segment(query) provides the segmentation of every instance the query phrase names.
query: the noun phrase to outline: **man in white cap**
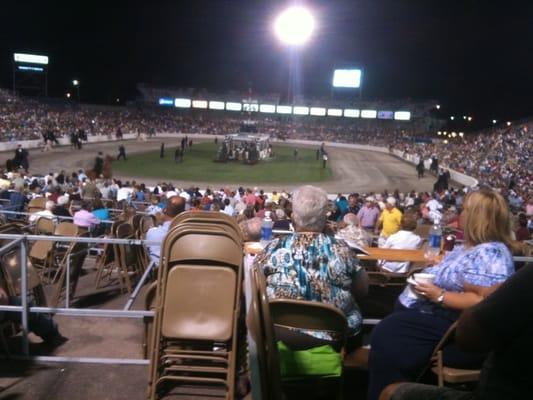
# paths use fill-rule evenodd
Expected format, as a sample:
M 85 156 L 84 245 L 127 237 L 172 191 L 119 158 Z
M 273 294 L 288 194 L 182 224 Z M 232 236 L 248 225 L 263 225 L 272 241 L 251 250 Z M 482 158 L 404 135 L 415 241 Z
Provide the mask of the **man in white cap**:
M 361 208 L 357 214 L 357 217 L 359 221 L 360 227 L 367 231 L 372 232 L 374 229 L 380 213 L 379 209 L 375 205 L 375 200 L 373 196 L 368 196 L 365 200 L 365 205 Z
M 399 231 L 401 226 L 402 212 L 396 208 L 396 199 L 393 197 L 388 197 L 386 200 L 385 208 L 382 212 L 377 222 L 376 226 L 375 233 L 380 235 L 378 240 L 378 244 L 381 248 L 389 236 Z

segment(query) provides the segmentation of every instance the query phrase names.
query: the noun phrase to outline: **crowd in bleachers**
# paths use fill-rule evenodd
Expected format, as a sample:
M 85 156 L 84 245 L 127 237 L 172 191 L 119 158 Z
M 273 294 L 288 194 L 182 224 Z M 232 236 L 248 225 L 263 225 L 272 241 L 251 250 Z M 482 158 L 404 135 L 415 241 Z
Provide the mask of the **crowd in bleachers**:
M 423 127 L 412 121 L 408 123 L 393 121 L 307 117 L 290 119 L 266 116 L 258 114 L 251 117 L 259 132 L 270 134 L 281 139 L 298 139 L 384 146 L 426 159 L 436 157 L 440 164 L 479 179 L 481 183 L 499 189 L 517 209 L 525 206 L 531 196 L 533 180 L 533 141 L 531 133 L 533 122 L 527 122 L 505 127 L 499 127 L 453 139 L 446 143 L 441 140 L 429 141 Z M 0 135 L 6 142 L 27 139 L 40 139 L 47 130 L 53 131 L 56 137 L 67 136 L 81 129 L 90 135 L 114 135 L 118 132 L 125 133 L 146 133 L 153 134 L 158 132 L 198 133 L 220 135 L 238 132 L 243 122 L 250 118 L 248 114 L 230 116 L 212 111 L 179 112 L 173 109 L 149 107 L 128 107 L 106 108 L 64 103 L 44 103 L 13 96 L 3 89 L 0 93 Z M 424 142 L 415 141 L 416 138 L 425 138 Z

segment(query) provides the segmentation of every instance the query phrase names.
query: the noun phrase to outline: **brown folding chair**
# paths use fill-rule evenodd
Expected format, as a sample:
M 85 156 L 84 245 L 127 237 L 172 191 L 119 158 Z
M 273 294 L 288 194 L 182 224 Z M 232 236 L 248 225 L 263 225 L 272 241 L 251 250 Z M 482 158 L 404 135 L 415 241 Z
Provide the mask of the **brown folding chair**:
M 37 197 L 29 201 L 27 208 L 27 212 L 29 213 L 33 213 L 44 210 L 45 208 L 46 203 L 47 199 L 44 197 Z
M 230 235 L 223 231 L 203 230 L 189 228 L 185 226 L 176 228 L 169 232 L 162 246 L 162 262 L 159 268 L 156 298 L 156 316 L 152 333 L 152 337 L 149 390 L 151 399 L 155 399 L 165 383 L 188 385 L 215 386 L 221 389 L 221 397 L 233 400 L 235 389 L 235 382 L 238 318 L 240 313 L 243 249 Z
M 79 229 L 74 223 L 66 221 L 63 221 L 56 225 L 54 232 L 55 235 L 60 236 L 77 236 L 78 234 Z
M 39 217 L 35 225 L 35 234 L 50 235 L 54 234 L 55 228 L 55 222 L 51 218 L 43 217 Z
M 113 244 L 114 254 L 114 258 L 117 263 L 117 269 L 119 276 L 119 281 L 122 291 L 124 287 L 129 294 L 132 290 L 132 281 L 131 276 L 139 276 L 142 271 L 141 271 L 138 263 L 136 250 L 131 245 L 123 244 Z M 135 239 L 133 228 L 131 224 L 127 223 L 123 223 L 117 226 L 116 235 L 116 239 Z
M 66 297 L 66 291 L 68 290 L 69 303 L 71 302 L 75 295 L 77 286 L 83 267 L 84 262 L 88 254 L 89 248 L 88 243 L 78 242 L 74 242 L 70 246 L 58 271 L 58 278 L 56 281 L 54 293 L 51 303 L 53 307 L 57 307 L 61 299 Z M 67 262 L 69 266 L 69 287 L 66 288 Z M 88 233 L 79 237 L 89 237 Z M 67 307 L 70 306 L 68 303 Z
M 265 291 L 261 292 L 259 279 L 262 272 L 255 268 L 251 268 L 251 295 L 250 306 L 246 320 L 249 333 L 253 339 L 256 345 L 256 354 L 258 367 L 261 398 L 265 400 L 278 400 L 283 398 L 283 394 L 281 384 L 281 377 L 278 352 L 275 340 L 274 327 L 270 315 L 269 303 Z
M 143 350 L 144 358 L 148 358 L 150 354 L 148 350 L 150 345 L 152 341 L 151 335 L 153 326 L 153 318 L 149 317 L 143 317 L 144 329 L 143 342 L 142 346 Z M 145 301 L 145 310 L 150 311 L 154 311 L 156 307 L 157 282 L 152 282 L 146 290 Z
M 457 325 L 457 321 L 452 324 L 435 348 L 431 357 L 431 371 L 436 374 L 438 379 L 438 386 L 443 387 L 445 383 L 451 384 L 455 384 L 471 382 L 475 382 L 479 380 L 481 370 L 463 369 L 447 367 L 443 364 L 443 351 L 446 345 L 451 341 L 454 336 Z
M 102 286 L 103 281 L 110 281 L 113 271 L 116 266 L 116 261 L 114 256 L 114 252 L 113 245 L 106 242 L 103 247 L 102 252 L 96 264 L 95 288 L 97 289 Z M 123 221 L 114 221 L 112 224 L 109 238 L 113 238 L 116 237 L 116 232 L 119 225 L 123 223 Z
M 169 230 L 170 230 L 185 223 L 195 223 L 217 225 L 223 225 L 234 231 L 237 238 L 241 241 L 243 241 L 242 232 L 235 219 L 221 212 L 209 211 L 193 212 L 189 211 L 180 214 L 172 220 Z

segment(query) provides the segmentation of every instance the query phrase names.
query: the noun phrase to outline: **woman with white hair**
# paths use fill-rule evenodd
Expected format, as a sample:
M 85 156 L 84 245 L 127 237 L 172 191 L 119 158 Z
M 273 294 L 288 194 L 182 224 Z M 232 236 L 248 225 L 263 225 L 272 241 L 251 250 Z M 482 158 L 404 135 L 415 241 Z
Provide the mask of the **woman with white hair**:
M 270 298 L 286 298 L 325 302 L 340 308 L 347 317 L 349 342 L 355 344 L 354 337 L 361 331 L 362 317 L 355 298 L 366 295 L 367 287 L 366 272 L 358 265 L 358 261 L 351 249 L 323 232 L 325 227 L 328 202 L 327 193 L 319 188 L 311 186 L 303 186 L 294 191 L 292 199 L 292 219 L 295 232 L 275 239 L 267 246 L 262 254 L 258 255 L 255 262 L 265 273 L 267 282 L 267 293 Z M 288 344 L 302 348 L 309 348 L 327 343 L 333 339 L 329 333 L 323 332 L 313 333 L 276 329 L 277 338 Z
M 57 219 L 53 213 L 54 212 L 52 212 L 55 206 L 54 202 L 50 200 L 48 200 L 45 204 L 45 209 L 31 214 L 28 219 L 29 223 L 35 223 L 42 217 L 48 218 L 53 220 L 56 223 Z

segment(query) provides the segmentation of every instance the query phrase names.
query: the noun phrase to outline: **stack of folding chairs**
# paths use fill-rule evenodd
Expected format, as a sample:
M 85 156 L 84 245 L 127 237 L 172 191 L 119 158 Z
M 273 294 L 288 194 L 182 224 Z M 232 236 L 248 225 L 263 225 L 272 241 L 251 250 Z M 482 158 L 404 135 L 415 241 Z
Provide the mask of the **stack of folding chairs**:
M 149 397 L 154 400 L 164 393 L 196 393 L 203 389 L 208 390 L 211 396 L 229 399 L 234 399 L 238 349 L 237 342 L 242 303 L 243 255 L 242 237 L 236 222 L 222 213 L 212 212 L 188 213 L 182 214 L 175 219 L 163 244 L 154 303 L 156 313 L 151 331 Z

